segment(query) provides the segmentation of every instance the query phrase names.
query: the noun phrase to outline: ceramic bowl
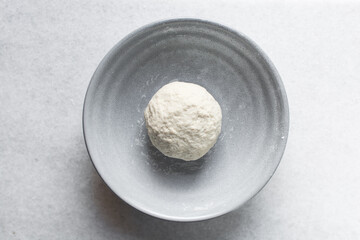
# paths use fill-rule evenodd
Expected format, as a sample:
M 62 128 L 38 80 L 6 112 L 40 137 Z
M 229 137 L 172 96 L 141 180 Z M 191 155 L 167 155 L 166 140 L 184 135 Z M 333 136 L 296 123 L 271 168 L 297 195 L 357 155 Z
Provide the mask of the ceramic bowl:
M 85 140 L 89 154 L 97 171 L 109 187 L 122 199 L 135 208 L 153 216 L 173 221 L 194 221 L 212 218 L 236 209 L 259 192 L 270 179 L 277 167 L 284 151 L 288 134 L 289 118 L 286 94 L 280 78 L 275 68 L 263 51 L 252 41 L 240 33 L 215 23 L 193 19 L 176 19 L 150 24 L 135 31 L 116 44 L 104 58 L 93 75 L 86 94 L 83 113 L 83 125 Z M 205 87 L 221 105 L 223 117 L 222 131 L 216 145 L 200 160 L 189 162 L 166 157 L 153 147 L 147 135 L 143 113 L 149 101 L 159 88 L 172 81 L 181 81 L 195 83 Z

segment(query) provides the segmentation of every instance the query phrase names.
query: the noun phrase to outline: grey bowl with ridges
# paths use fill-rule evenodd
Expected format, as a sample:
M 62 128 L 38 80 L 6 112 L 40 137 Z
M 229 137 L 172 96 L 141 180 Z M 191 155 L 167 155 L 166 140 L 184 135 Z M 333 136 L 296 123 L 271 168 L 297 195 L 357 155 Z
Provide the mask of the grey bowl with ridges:
M 175 19 L 152 24 L 135 31 L 117 44 L 103 59 L 93 76 L 88 88 L 84 104 L 83 117 L 84 135 L 89 154 L 98 172 L 110 188 L 121 198 L 134 207 L 148 214 L 164 219 L 178 221 L 194 221 L 207 219 L 224 214 L 239 207 L 262 189 L 274 173 L 279 163 L 285 148 L 289 126 L 289 115 L 286 94 L 280 78 L 274 66 L 259 47 L 245 36 L 226 27 L 206 21 L 193 19 Z M 149 100 L 160 87 L 172 81 L 182 81 L 195 83 L 204 87 L 212 94 L 222 107 L 223 117 L 222 132 L 215 146 L 201 160 L 190 162 L 165 157 L 151 145 L 145 128 L 143 112 Z

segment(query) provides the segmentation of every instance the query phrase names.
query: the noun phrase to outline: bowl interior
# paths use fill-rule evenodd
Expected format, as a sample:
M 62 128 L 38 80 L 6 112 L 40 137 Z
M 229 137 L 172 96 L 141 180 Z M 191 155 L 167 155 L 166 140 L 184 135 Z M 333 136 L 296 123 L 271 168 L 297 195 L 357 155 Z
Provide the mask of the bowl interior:
M 271 63 L 255 45 L 245 37 L 219 25 L 203 21 L 183 19 L 168 21 L 151 25 L 140 29 L 131 34 L 114 47 L 103 60 L 94 75 L 88 89 L 84 109 L 84 133 L 89 152 L 96 168 L 104 180 L 115 193 L 131 205 L 149 214 L 169 220 L 188 221 L 205 219 L 223 214 L 239 206 L 256 194 L 272 176 L 281 158 L 285 146 L 288 129 L 288 113 L 286 96 L 280 79 Z M 217 143 L 201 160 L 190 162 L 165 157 L 151 145 L 144 122 L 143 111 L 154 93 L 162 86 L 173 81 L 180 81 L 196 83 L 206 88 L 221 105 L 223 116 L 222 131 Z

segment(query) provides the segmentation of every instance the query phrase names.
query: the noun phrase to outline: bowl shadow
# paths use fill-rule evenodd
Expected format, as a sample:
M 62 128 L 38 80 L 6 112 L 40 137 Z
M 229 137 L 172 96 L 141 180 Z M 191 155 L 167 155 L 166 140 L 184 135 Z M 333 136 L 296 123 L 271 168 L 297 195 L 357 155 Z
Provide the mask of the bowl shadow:
M 239 209 L 224 215 L 208 220 L 193 222 L 181 222 L 169 221 L 153 217 L 139 211 L 126 203 L 115 194 L 102 180 L 94 170 L 94 179 L 97 184 L 94 184 L 95 202 L 98 220 L 104 222 L 103 226 L 107 231 L 111 231 L 111 236 L 116 237 L 130 239 L 174 239 L 178 240 L 185 239 L 190 240 L 195 239 L 199 240 L 226 239 L 232 236 L 241 239 L 243 238 L 237 234 L 242 233 L 245 235 L 249 235 L 248 229 L 253 225 L 254 221 L 251 211 L 259 207 L 252 200 Z

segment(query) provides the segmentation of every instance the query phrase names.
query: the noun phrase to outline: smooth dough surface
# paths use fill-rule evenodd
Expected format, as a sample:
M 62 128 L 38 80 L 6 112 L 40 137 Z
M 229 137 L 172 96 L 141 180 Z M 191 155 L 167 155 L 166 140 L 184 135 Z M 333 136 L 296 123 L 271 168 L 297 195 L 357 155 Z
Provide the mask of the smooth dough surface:
M 153 145 L 166 156 L 180 159 L 188 161 L 198 159 L 205 155 L 216 142 L 221 130 L 222 112 L 218 103 L 206 89 L 196 84 L 181 82 L 173 82 L 164 86 L 153 96 L 145 110 L 144 114 L 149 137 Z

